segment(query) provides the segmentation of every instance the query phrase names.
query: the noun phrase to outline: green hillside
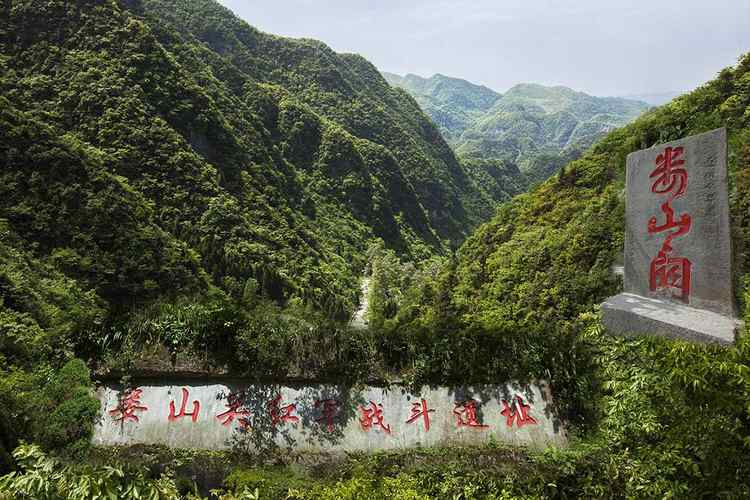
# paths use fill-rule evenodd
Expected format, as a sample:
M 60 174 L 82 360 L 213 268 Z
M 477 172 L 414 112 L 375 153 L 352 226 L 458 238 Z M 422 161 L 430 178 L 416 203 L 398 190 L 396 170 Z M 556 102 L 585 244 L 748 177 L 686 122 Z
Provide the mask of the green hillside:
M 531 165 L 532 159 L 542 154 L 563 154 L 573 151 L 583 151 L 606 132 L 624 124 L 641 114 L 648 107 L 645 103 L 618 98 L 605 98 L 595 97 L 563 87 L 547 87 L 535 84 L 519 84 L 510 89 L 502 98 L 466 131 L 462 134 L 456 147 L 458 153 L 467 156 L 495 156 L 517 162 L 524 169 Z
M 596 139 L 642 105 L 620 100 L 594 98 L 562 88 L 521 85 L 502 96 L 458 81 L 422 85 L 460 123 L 460 110 L 482 116 L 460 133 L 462 138 L 483 124 L 459 162 L 436 126 L 407 92 L 393 87 L 361 56 L 336 53 L 319 41 L 277 37 L 252 28 L 212 0 L 12 0 L 0 7 L 0 499 L 121 498 L 192 499 L 209 496 L 208 485 L 234 490 L 211 496 L 223 500 L 270 498 L 502 498 L 747 498 L 750 491 L 750 337 L 744 331 L 734 347 L 724 348 L 656 338 L 623 339 L 606 335 L 599 322 L 598 303 L 622 287 L 612 268 L 623 247 L 625 157 L 629 152 L 725 125 L 728 131 L 732 229 L 738 309 L 750 320 L 750 54 L 706 84 Z M 308 381 L 346 385 L 383 384 L 458 386 L 544 379 L 551 384 L 555 411 L 570 438 L 568 448 L 539 451 L 494 442 L 474 447 L 429 448 L 342 456 L 259 450 L 178 450 L 156 446 L 94 447 L 90 440 L 101 405 L 92 395 L 92 375 L 114 377 L 125 385 L 147 373 L 265 382 Z M 370 273 L 368 329 L 347 328 L 363 273 Z M 497 203 L 556 170 L 548 180 L 502 204 Z
M 382 72 L 383 76 L 391 85 L 407 90 L 437 125 L 443 135 L 449 143 L 454 144 L 459 140 L 462 133 L 468 128 L 496 103 L 501 96 L 489 88 L 460 79 L 437 74 L 429 78 L 424 78 L 409 73 L 403 77 L 392 73 Z
M 202 293 L 214 285 L 231 295 L 241 293 L 249 279 L 259 283 L 261 293 L 280 299 L 297 298 L 335 317 L 343 317 L 354 307 L 356 283 L 368 242 L 378 237 L 398 253 L 426 257 L 462 240 L 473 226 L 492 213 L 493 201 L 483 198 L 440 135 L 407 95 L 389 87 L 372 65 L 357 55 L 339 55 L 317 41 L 284 39 L 256 31 L 214 2 L 157 2 L 85 3 L 75 9 L 56 2 L 44 3 L 47 15 L 39 19 L 37 2 L 14 2 L 2 27 L 2 172 L 0 216 L 34 258 L 45 260 L 115 310 L 145 303 L 164 295 Z
M 336 53 L 319 41 L 287 39 L 259 32 L 213 1 L 154 0 L 70 2 L 28 0 L 4 4 L 0 18 L 0 412 L 0 444 L 7 452 L 20 437 L 41 436 L 42 421 L 30 417 L 15 426 L 51 373 L 74 355 L 86 359 L 89 369 L 108 367 L 127 368 L 143 358 L 168 370 L 185 361 L 185 369 L 281 370 L 288 359 L 278 345 L 295 337 L 288 329 L 321 335 L 346 323 L 358 300 L 358 281 L 367 261 L 367 248 L 376 241 L 405 258 L 422 259 L 458 245 L 474 227 L 494 212 L 493 189 L 479 188 L 409 94 L 389 86 L 376 69 L 361 56 Z M 272 354 L 279 356 L 276 368 L 257 359 Z M 60 435 L 43 442 L 53 447 L 67 440 Z M 8 456 L 0 450 L 0 469 Z
M 605 133 L 632 120 L 648 108 L 646 103 L 622 98 L 594 97 L 562 86 L 550 87 L 527 83 L 516 85 L 502 95 L 464 80 L 437 75 L 424 79 L 414 75 L 401 76 L 383 73 L 391 85 L 403 88 L 413 95 L 424 111 L 435 121 L 443 135 L 461 157 L 487 161 L 515 163 L 527 176 L 529 182 L 544 180 L 569 161 L 576 158 Z
M 624 158 L 633 151 L 723 126 L 727 127 L 729 144 L 730 206 L 735 264 L 736 295 L 746 322 L 750 317 L 750 61 L 749 53 L 733 68 L 724 69 L 716 79 L 610 133 L 541 186 L 502 205 L 493 220 L 479 227 L 445 266 L 411 285 L 391 316 L 379 321 L 396 338 L 421 338 L 447 346 L 460 345 L 461 360 L 471 359 L 470 365 L 449 359 L 435 364 L 427 347 L 423 359 L 409 360 L 425 377 L 510 375 L 549 378 L 568 421 L 584 436 L 573 446 L 571 472 L 555 479 L 555 484 L 565 483 L 568 494 L 586 497 L 631 498 L 745 498 L 750 488 L 750 336 L 743 332 L 732 349 L 657 338 L 623 339 L 604 336 L 597 315 L 598 304 L 621 289 L 620 279 L 610 270 L 624 246 Z

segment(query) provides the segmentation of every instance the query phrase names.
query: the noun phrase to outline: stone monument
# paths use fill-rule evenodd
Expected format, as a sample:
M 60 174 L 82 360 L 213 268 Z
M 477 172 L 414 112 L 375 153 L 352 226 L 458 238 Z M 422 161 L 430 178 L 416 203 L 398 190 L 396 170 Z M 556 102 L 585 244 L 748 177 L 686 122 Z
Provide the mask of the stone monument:
M 732 260 L 727 185 L 726 128 L 715 130 L 628 154 L 626 169 L 626 223 L 624 265 L 624 292 L 602 303 L 603 323 L 610 333 L 627 335 L 652 334 L 703 342 L 731 344 L 741 323 L 736 319 L 732 287 Z

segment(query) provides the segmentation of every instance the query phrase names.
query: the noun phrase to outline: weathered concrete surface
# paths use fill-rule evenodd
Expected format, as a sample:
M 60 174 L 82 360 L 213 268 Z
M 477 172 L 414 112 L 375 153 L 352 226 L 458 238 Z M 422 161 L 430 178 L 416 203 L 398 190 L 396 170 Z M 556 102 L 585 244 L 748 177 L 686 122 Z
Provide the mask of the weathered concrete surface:
M 602 305 L 603 320 L 609 332 L 617 334 L 646 333 L 703 341 L 725 343 L 733 341 L 736 327 L 731 268 L 732 256 L 729 222 L 726 155 L 726 130 L 722 128 L 632 153 L 627 158 L 626 183 L 626 220 L 624 266 L 624 294 L 611 298 Z
M 458 389 L 423 387 L 418 394 L 413 394 L 400 387 L 383 388 L 369 387 L 360 390 L 328 385 L 297 387 L 265 385 L 259 386 L 225 383 L 201 384 L 186 380 L 184 384 L 145 382 L 139 386 L 138 408 L 130 413 L 136 418 L 123 418 L 123 411 L 130 405 L 122 404 L 123 396 L 118 385 L 105 385 L 96 392 L 102 404 L 102 416 L 95 429 L 93 443 L 105 445 L 145 443 L 181 448 L 225 449 L 234 445 L 254 449 L 279 447 L 302 450 L 375 450 L 457 443 L 481 443 L 492 439 L 539 448 L 567 443 L 563 429 L 552 413 L 550 394 L 544 383 L 522 387 L 515 384 Z M 243 403 L 236 410 L 245 412 L 223 426 L 229 406 L 227 395 L 244 393 Z M 459 425 L 459 419 L 469 423 L 470 417 L 463 403 L 475 399 L 477 425 Z M 326 419 L 323 400 L 335 400 L 338 404 L 330 421 Z M 367 427 L 366 411 L 374 417 L 372 403 L 382 410 L 382 427 L 374 418 Z M 421 410 L 423 398 L 429 410 L 429 431 L 423 415 L 414 416 L 414 411 Z M 290 416 L 296 416 L 299 420 L 280 418 L 288 404 L 296 405 Z M 188 390 L 184 416 L 180 417 L 183 389 Z M 177 418 L 169 420 L 171 402 L 174 406 Z M 195 421 L 186 413 L 193 413 L 196 407 L 199 411 Z M 242 426 L 241 418 L 246 418 L 249 426 Z M 269 403 L 279 396 L 276 405 Z
M 736 331 L 741 327 L 741 322 L 727 316 L 712 312 L 658 299 L 644 297 L 634 294 L 624 293 L 610 298 L 602 305 L 604 326 L 610 331 L 633 335 L 642 334 L 653 334 L 702 342 L 726 345 L 732 344 L 735 340 Z

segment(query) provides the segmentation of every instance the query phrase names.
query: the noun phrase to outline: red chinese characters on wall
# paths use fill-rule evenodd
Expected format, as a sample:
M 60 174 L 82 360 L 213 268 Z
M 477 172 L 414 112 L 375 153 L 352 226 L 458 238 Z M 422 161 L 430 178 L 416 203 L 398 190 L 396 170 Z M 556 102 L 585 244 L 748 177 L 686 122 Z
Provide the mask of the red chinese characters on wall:
M 140 399 L 142 394 L 142 390 L 138 388 L 130 390 L 126 390 L 119 399 L 118 406 L 108 412 L 113 417 L 115 421 L 123 422 L 131 420 L 139 423 L 139 419 L 135 412 L 138 411 L 148 411 L 147 407 L 141 404 Z
M 413 402 L 412 405 L 410 417 L 406 421 L 406 423 L 412 423 L 421 417 L 425 431 L 429 431 L 430 427 L 430 418 L 429 413 L 436 411 L 433 409 L 428 409 L 427 403 L 425 399 L 421 399 L 420 401 Z
M 189 399 L 189 391 L 185 388 L 181 388 L 182 396 L 181 404 L 179 413 L 175 413 L 175 405 L 174 401 L 170 401 L 169 406 L 170 411 L 167 419 L 171 422 L 175 421 L 186 416 L 190 416 L 193 422 L 197 421 L 200 409 L 200 402 L 197 400 L 193 400 L 193 412 L 187 412 L 185 411 L 188 399 Z
M 468 427 L 482 429 L 490 427 L 481 423 L 478 419 L 477 411 L 479 402 L 473 399 L 470 399 L 459 403 L 456 403 L 453 412 L 457 419 L 457 427 Z
M 280 394 L 268 403 L 269 411 L 273 425 L 276 425 L 280 423 L 289 422 L 295 423 L 299 422 L 299 417 L 293 414 L 293 413 L 297 411 L 296 407 L 296 403 L 282 405 L 282 396 Z
M 651 217 L 648 223 L 648 234 L 667 232 L 664 242 L 650 264 L 649 281 L 649 289 L 653 292 L 665 289 L 673 297 L 687 303 L 690 295 L 692 264 L 688 258 L 673 255 L 672 241 L 676 238 L 685 235 L 690 231 L 692 220 L 690 214 L 684 213 L 676 218 L 671 202 L 685 193 L 688 183 L 688 173 L 683 156 L 684 147 L 667 147 L 656 157 L 656 168 L 651 172 L 649 177 L 652 181 L 651 192 L 668 197 L 660 206 L 665 220 L 660 224 L 656 216 Z
M 383 405 L 380 403 L 376 403 L 370 400 L 368 406 L 360 406 L 359 408 L 361 412 L 360 423 L 363 430 L 368 431 L 373 427 L 378 427 L 390 435 L 391 429 L 390 425 L 385 423 L 383 412 Z
M 250 418 L 251 412 L 248 410 L 243 408 L 244 396 L 242 393 L 230 393 L 227 397 L 227 402 L 226 407 L 229 409 L 215 416 L 220 420 L 222 425 L 229 426 L 236 417 L 240 427 L 246 428 L 250 426 Z
M 241 429 L 252 430 L 251 419 L 253 413 L 246 405 L 246 392 L 240 391 L 226 395 L 225 410 L 217 409 L 214 416 L 218 424 L 229 428 L 235 420 Z M 527 425 L 537 424 L 537 420 L 530 414 L 532 408 L 519 393 L 510 400 L 501 400 L 502 408 L 499 413 L 505 418 L 505 423 L 508 428 L 521 428 Z M 137 412 L 146 412 L 149 408 L 141 402 L 143 390 L 138 388 L 122 392 L 117 406 L 107 412 L 118 422 L 139 422 Z M 358 421 L 362 430 L 368 432 L 374 429 L 389 435 L 394 431 L 387 421 L 383 403 L 369 400 L 367 404 L 358 406 L 360 415 Z M 490 425 L 484 423 L 480 409 L 481 402 L 473 399 L 469 399 L 454 403 L 453 413 L 457 428 L 489 429 Z M 297 403 L 285 403 L 282 394 L 278 395 L 266 403 L 268 414 L 273 425 L 290 422 L 296 424 L 301 423 Z M 318 423 L 330 433 L 335 432 L 335 421 L 342 409 L 341 401 L 330 398 L 314 401 L 315 414 L 310 415 L 310 420 Z M 178 410 L 176 399 L 169 402 L 169 410 L 168 421 L 173 422 L 188 416 L 194 424 L 198 420 L 202 403 L 196 399 L 191 400 L 189 388 L 180 388 L 181 396 Z M 406 403 L 411 405 L 405 424 L 420 426 L 429 433 L 432 423 L 432 418 L 438 411 L 429 406 L 427 399 L 419 398 Z M 223 392 L 216 399 L 224 399 Z M 213 407 L 209 405 L 209 413 Z
M 315 420 L 321 423 L 325 422 L 328 432 L 334 432 L 334 418 L 339 410 L 339 403 L 334 399 L 316 400 L 314 407 L 321 410 L 321 416 Z
M 500 413 L 506 418 L 506 423 L 507 427 L 512 428 L 515 421 L 517 427 L 520 428 L 526 425 L 538 423 L 533 417 L 529 415 L 530 405 L 524 404 L 523 399 L 520 395 L 516 395 L 511 401 L 510 404 L 505 400 L 502 401 L 503 409 Z

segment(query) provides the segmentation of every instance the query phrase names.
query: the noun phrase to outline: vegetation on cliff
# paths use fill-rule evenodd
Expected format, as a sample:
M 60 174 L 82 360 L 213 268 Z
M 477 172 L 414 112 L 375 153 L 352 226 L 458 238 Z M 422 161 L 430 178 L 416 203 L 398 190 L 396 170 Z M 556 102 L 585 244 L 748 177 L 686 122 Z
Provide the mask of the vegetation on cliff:
M 654 338 L 624 340 L 603 335 L 596 312 L 597 305 L 619 289 L 618 278 L 610 271 L 624 245 L 624 167 L 628 152 L 724 126 L 728 129 L 731 221 L 735 260 L 736 296 L 745 320 L 749 319 L 750 275 L 750 55 L 744 56 L 734 68 L 724 69 L 714 80 L 612 132 L 543 185 L 502 205 L 493 219 L 476 230 L 451 261 L 434 273 L 431 280 L 416 281 L 393 308 L 395 314 L 380 321 L 392 340 L 424 338 L 444 346 L 460 346 L 461 364 L 455 358 L 436 364 L 431 356 L 408 360 L 429 378 L 458 374 L 459 364 L 464 373 L 506 373 L 510 368 L 550 380 L 563 414 L 584 437 L 587 462 L 577 478 L 597 477 L 585 496 L 639 497 L 744 497 L 750 489 L 750 337 L 742 331 L 734 347 L 722 348 Z
M 313 40 L 289 40 L 258 32 L 212 1 L 144 0 L 110 1 L 13 0 L 0 6 L 0 472 L 0 497 L 60 498 L 75 488 L 84 499 L 100 489 L 124 497 L 147 492 L 153 498 L 195 495 L 193 480 L 149 460 L 148 452 L 129 470 L 113 450 L 87 450 L 97 403 L 89 394 L 91 368 L 129 371 L 140 361 L 235 373 L 259 379 L 301 376 L 356 381 L 397 376 L 415 384 L 549 379 L 559 412 L 571 431 L 571 448 L 536 454 L 516 449 L 441 452 L 421 469 L 408 466 L 418 452 L 349 458 L 331 473 L 294 478 L 297 470 L 238 463 L 226 478 L 224 498 L 254 498 L 254 491 L 334 498 L 380 497 L 555 498 L 744 497 L 750 489 L 750 338 L 742 334 L 733 348 L 720 348 L 652 338 L 629 340 L 607 337 L 600 327 L 595 306 L 620 286 L 610 269 L 623 245 L 623 180 L 625 157 L 631 151 L 724 125 L 729 130 L 732 220 L 737 299 L 748 321 L 750 209 L 750 56 L 703 86 L 609 134 L 543 184 L 503 205 L 454 252 L 449 252 L 511 191 L 518 172 L 514 162 L 458 162 L 438 131 L 406 93 L 392 87 L 360 56 L 337 54 Z M 355 305 L 359 274 L 370 265 L 370 330 L 347 330 L 344 325 Z

